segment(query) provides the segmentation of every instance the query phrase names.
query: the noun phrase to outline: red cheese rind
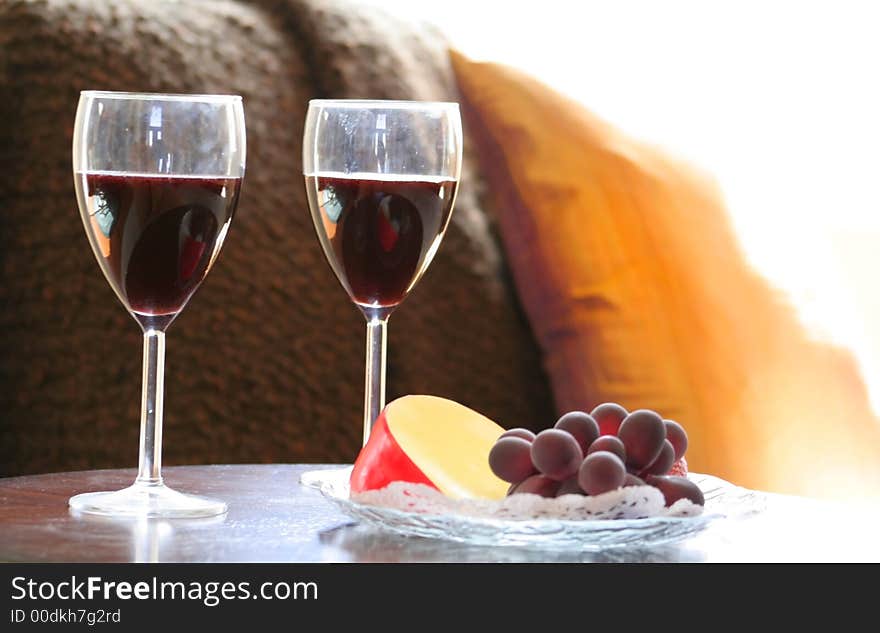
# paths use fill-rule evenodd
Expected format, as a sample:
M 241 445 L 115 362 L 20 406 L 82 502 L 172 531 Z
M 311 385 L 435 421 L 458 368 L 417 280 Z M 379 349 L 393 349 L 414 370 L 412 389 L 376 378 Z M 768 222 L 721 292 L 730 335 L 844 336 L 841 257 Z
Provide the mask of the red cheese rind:
M 350 478 L 350 489 L 352 493 L 381 489 L 395 481 L 401 481 L 424 484 L 436 489 L 436 487 L 404 452 L 394 438 L 387 424 L 384 410 L 375 422 L 367 443 L 357 457 Z

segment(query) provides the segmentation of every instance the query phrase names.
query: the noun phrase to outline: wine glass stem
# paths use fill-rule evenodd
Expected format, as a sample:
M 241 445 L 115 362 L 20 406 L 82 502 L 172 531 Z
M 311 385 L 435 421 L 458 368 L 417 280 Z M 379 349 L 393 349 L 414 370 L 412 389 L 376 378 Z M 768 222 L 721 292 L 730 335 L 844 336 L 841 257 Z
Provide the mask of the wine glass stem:
M 364 428 L 363 443 L 367 444 L 373 424 L 384 407 L 385 403 L 386 347 L 387 317 L 368 316 L 367 323 L 365 398 L 364 413 Z
M 162 427 L 163 420 L 165 341 L 165 334 L 161 331 L 149 329 L 144 332 L 143 374 L 139 458 L 139 467 L 136 484 L 157 485 L 162 484 L 161 469 Z

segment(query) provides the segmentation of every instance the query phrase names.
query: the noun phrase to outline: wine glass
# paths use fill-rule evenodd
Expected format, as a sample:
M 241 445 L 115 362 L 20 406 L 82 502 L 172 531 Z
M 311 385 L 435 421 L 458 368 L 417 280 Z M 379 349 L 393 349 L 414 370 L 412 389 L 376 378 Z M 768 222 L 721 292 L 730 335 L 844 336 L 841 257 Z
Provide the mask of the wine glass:
M 227 511 L 225 503 L 177 492 L 164 485 L 161 473 L 165 332 L 202 282 L 218 256 L 237 204 L 245 165 L 245 126 L 241 97 L 221 95 L 180 95 L 83 91 L 80 96 L 73 135 L 73 169 L 77 199 L 86 234 L 103 273 L 117 296 L 144 331 L 143 382 L 138 475 L 133 485 L 120 491 L 79 494 L 68 501 L 74 511 L 106 515 L 171 518 L 213 516 Z
M 312 217 L 322 248 L 337 278 L 367 320 L 366 373 L 363 443 L 369 438 L 372 425 L 384 407 L 387 319 L 421 278 L 437 252 L 450 219 L 460 176 L 462 153 L 462 132 L 458 103 L 348 100 L 311 100 L 304 130 L 303 170 Z

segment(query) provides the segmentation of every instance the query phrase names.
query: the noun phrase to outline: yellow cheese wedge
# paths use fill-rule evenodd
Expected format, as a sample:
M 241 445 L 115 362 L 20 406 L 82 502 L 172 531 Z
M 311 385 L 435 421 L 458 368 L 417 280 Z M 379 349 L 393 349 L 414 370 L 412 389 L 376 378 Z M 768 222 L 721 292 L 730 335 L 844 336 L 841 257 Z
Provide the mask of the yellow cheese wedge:
M 509 485 L 495 476 L 488 466 L 488 453 L 504 429 L 483 415 L 451 400 L 428 395 L 409 395 L 388 404 L 375 423 L 368 442 L 356 460 L 351 478 L 351 491 L 356 492 L 382 488 L 394 481 L 407 481 L 431 485 L 450 497 L 496 499 L 504 498 Z

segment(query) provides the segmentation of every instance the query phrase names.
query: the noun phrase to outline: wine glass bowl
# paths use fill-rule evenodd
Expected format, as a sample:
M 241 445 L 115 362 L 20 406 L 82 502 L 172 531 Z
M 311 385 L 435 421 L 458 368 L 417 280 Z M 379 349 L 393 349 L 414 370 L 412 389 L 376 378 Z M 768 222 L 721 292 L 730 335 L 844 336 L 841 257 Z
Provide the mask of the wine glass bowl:
M 312 218 L 325 256 L 344 289 L 367 319 L 367 352 L 364 424 L 364 443 L 369 436 L 372 424 L 384 406 L 385 338 L 388 317 L 418 282 L 436 254 L 450 220 L 461 172 L 462 134 L 458 104 L 433 102 L 341 100 L 313 100 L 308 107 L 303 144 L 303 170 Z
M 175 492 L 164 485 L 161 475 L 162 418 L 164 405 L 164 331 L 183 309 L 217 259 L 236 208 L 245 164 L 245 129 L 241 97 L 221 95 L 177 95 L 86 91 L 81 93 L 75 122 L 73 144 L 73 170 L 77 199 L 85 231 L 100 268 L 120 301 L 144 331 L 144 357 L 139 472 L 134 485 L 121 491 L 80 494 L 69 499 L 75 511 L 113 516 L 184 517 L 212 516 L 226 511 L 224 503 Z
M 79 194 L 87 209 L 86 231 L 102 255 L 98 259 L 108 281 L 122 303 L 143 327 L 167 326 L 178 315 L 204 279 L 221 247 L 236 205 L 240 183 L 240 178 L 191 177 L 91 172 L 78 179 Z
M 447 178 L 379 177 L 360 174 L 353 177 L 346 175 L 318 175 L 305 177 L 313 207 L 319 210 L 321 229 L 319 235 L 326 255 L 339 280 L 355 304 L 367 314 L 388 312 L 401 303 L 426 270 L 442 238 L 449 219 L 457 185 L 457 181 Z

